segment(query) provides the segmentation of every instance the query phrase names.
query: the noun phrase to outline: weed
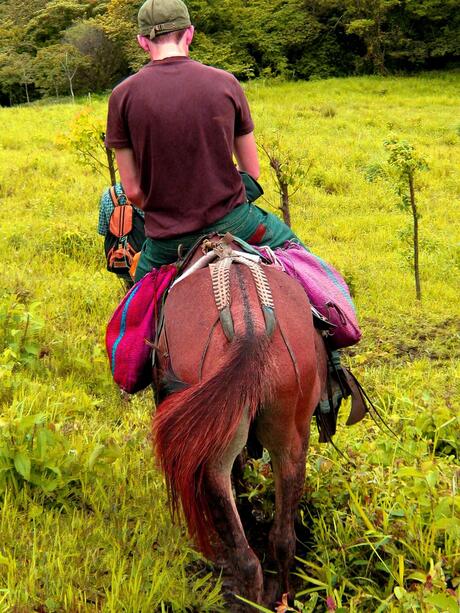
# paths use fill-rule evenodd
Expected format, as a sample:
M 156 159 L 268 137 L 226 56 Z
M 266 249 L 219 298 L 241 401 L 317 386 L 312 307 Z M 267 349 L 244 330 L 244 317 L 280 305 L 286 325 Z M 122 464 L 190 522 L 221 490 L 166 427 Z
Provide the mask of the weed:
M 336 108 L 332 105 L 328 104 L 325 104 L 319 108 L 319 112 L 322 116 L 327 118 L 331 118 L 336 116 L 337 112 Z

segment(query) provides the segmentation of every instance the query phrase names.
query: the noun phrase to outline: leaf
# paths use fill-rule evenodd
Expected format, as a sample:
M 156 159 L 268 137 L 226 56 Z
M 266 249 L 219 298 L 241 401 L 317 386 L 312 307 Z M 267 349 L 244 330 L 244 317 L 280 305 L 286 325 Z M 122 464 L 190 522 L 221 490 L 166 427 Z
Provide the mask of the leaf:
M 235 597 L 239 600 L 247 604 L 251 605 L 252 608 L 263 613 L 273 613 L 273 611 L 255 603 L 242 597 L 235 593 Z
M 42 481 L 42 485 L 41 486 L 44 492 L 50 493 L 56 489 L 60 483 L 61 482 L 57 479 L 53 479 L 53 480 Z
M 430 488 L 434 488 L 437 482 L 438 476 L 438 472 L 436 471 L 431 471 L 426 474 L 425 478 Z
M 30 428 L 43 422 L 46 418 L 44 414 L 32 414 L 21 418 L 18 422 L 18 429 L 22 431 Z
M 438 529 L 443 530 L 460 530 L 460 519 L 453 517 L 445 517 L 439 519 L 434 522 L 434 526 Z
M 275 609 L 276 613 L 285 613 L 290 610 L 290 608 L 288 602 L 288 597 L 287 593 L 283 593 L 281 601 Z
M 57 602 L 50 598 L 48 598 L 45 602 L 45 604 L 47 608 L 48 611 L 56 611 L 58 610 L 60 606 Z
M 45 467 L 46 468 L 51 471 L 59 477 L 62 477 L 62 473 L 59 467 L 54 465 L 46 464 Z
M 396 586 L 394 589 L 394 593 L 396 597 L 398 600 L 402 600 L 404 597 L 406 593 L 406 590 L 399 586 Z
M 40 428 L 37 434 L 37 450 L 40 458 L 42 461 L 45 457 L 47 449 L 49 437 L 49 431 L 44 428 Z
M 363 520 L 366 526 L 369 531 L 374 531 L 374 527 L 365 512 L 363 508 L 347 483 L 344 484 L 359 514 Z
M 37 356 L 39 352 L 40 348 L 38 344 L 39 343 L 30 342 L 26 342 L 24 345 L 24 350 L 25 350 L 27 354 Z
M 397 473 L 398 476 L 405 476 L 409 477 L 422 478 L 424 477 L 424 473 L 421 471 L 415 468 L 411 467 L 404 467 L 400 469 L 399 469 Z
M 93 468 L 95 464 L 98 459 L 102 454 L 104 452 L 105 446 L 101 444 L 98 444 L 94 449 L 90 456 L 90 457 L 88 461 L 88 468 L 91 469 Z
M 16 470 L 24 479 L 28 480 L 30 479 L 31 463 L 30 458 L 26 454 L 22 452 L 18 452 L 15 456 L 14 463 Z
M 306 582 L 308 582 L 325 589 L 329 588 L 328 587 L 327 583 L 326 583 L 308 575 L 302 572 L 299 572 L 298 575 L 300 577 Z M 296 596 L 300 596 L 306 593 L 308 593 L 308 590 L 300 592 L 296 594 L 298 595 Z
M 33 519 L 42 515 L 44 510 L 43 507 L 35 504 L 33 504 L 29 507 L 28 514 L 29 519 Z
M 426 573 L 424 573 L 420 571 L 416 571 L 408 575 L 407 579 L 411 579 L 415 581 L 418 581 L 422 583 L 425 583 L 426 579 Z
M 6 565 L 8 566 L 10 562 L 8 558 L 0 553 L 0 565 Z
M 102 455 L 105 461 L 109 463 L 113 462 L 121 457 L 122 457 L 122 452 L 119 446 L 112 444 L 111 446 L 105 447 Z
M 456 599 L 451 596 L 444 594 L 433 594 L 425 597 L 426 602 L 435 606 L 443 612 L 454 613 L 458 613 L 459 608 Z

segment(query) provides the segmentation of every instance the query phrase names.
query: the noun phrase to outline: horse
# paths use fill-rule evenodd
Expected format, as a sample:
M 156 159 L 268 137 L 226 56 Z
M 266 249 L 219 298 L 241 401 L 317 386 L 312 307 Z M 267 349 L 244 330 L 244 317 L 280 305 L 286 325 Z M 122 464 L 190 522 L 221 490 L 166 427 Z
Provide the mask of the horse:
M 295 280 L 273 267 L 263 267 L 273 298 L 275 322 L 270 330 L 251 270 L 238 262 L 230 267 L 232 336 L 230 340 L 217 310 L 210 271 L 206 268 L 197 270 L 173 286 L 164 305 L 161 381 L 157 377 L 160 399 L 153 420 L 153 440 L 157 459 L 164 473 L 173 516 L 183 511 L 190 535 L 202 553 L 223 570 L 229 611 L 253 610 L 235 597 L 239 595 L 253 602 L 270 606 L 279 597 L 290 592 L 289 572 L 294 562 L 296 539 L 294 524 L 298 504 L 304 488 L 306 458 L 312 417 L 325 387 L 327 368 L 327 358 L 322 339 L 314 327 L 309 303 L 305 292 Z M 252 441 L 267 449 L 271 458 L 275 487 L 275 514 L 268 540 L 268 555 L 277 570 L 275 587 L 265 579 L 260 560 L 250 546 L 239 514 L 232 487 L 232 471 L 237 469 L 244 447 Z

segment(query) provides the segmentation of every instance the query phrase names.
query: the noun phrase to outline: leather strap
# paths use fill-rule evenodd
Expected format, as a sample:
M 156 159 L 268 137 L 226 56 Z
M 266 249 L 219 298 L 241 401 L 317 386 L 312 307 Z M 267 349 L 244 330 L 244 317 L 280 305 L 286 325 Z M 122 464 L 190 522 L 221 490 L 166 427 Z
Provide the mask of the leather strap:
M 111 186 L 109 189 L 109 193 L 114 207 L 120 206 L 119 200 L 115 190 L 115 186 Z
M 114 207 L 120 206 L 129 205 L 133 206 L 132 202 L 129 200 L 124 191 L 118 196 L 115 189 L 115 186 L 112 185 L 109 189 L 109 194 L 113 203 Z M 122 204 L 119 202 L 119 198 L 122 196 L 124 197 L 126 202 Z

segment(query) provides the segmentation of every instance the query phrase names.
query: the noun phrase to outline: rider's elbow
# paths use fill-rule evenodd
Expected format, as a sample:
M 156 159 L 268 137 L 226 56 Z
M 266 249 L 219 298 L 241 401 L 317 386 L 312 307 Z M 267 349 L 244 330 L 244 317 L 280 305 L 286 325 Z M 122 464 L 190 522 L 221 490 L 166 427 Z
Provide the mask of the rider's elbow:
M 258 161 L 257 163 L 251 164 L 246 170 L 245 168 L 246 171 L 250 176 L 256 180 L 260 177 L 260 169 Z
M 130 201 L 138 207 L 142 209 L 144 204 L 144 195 L 142 191 L 138 186 L 138 188 L 132 187 L 133 188 L 128 188 L 124 191 L 126 191 L 126 195 Z

